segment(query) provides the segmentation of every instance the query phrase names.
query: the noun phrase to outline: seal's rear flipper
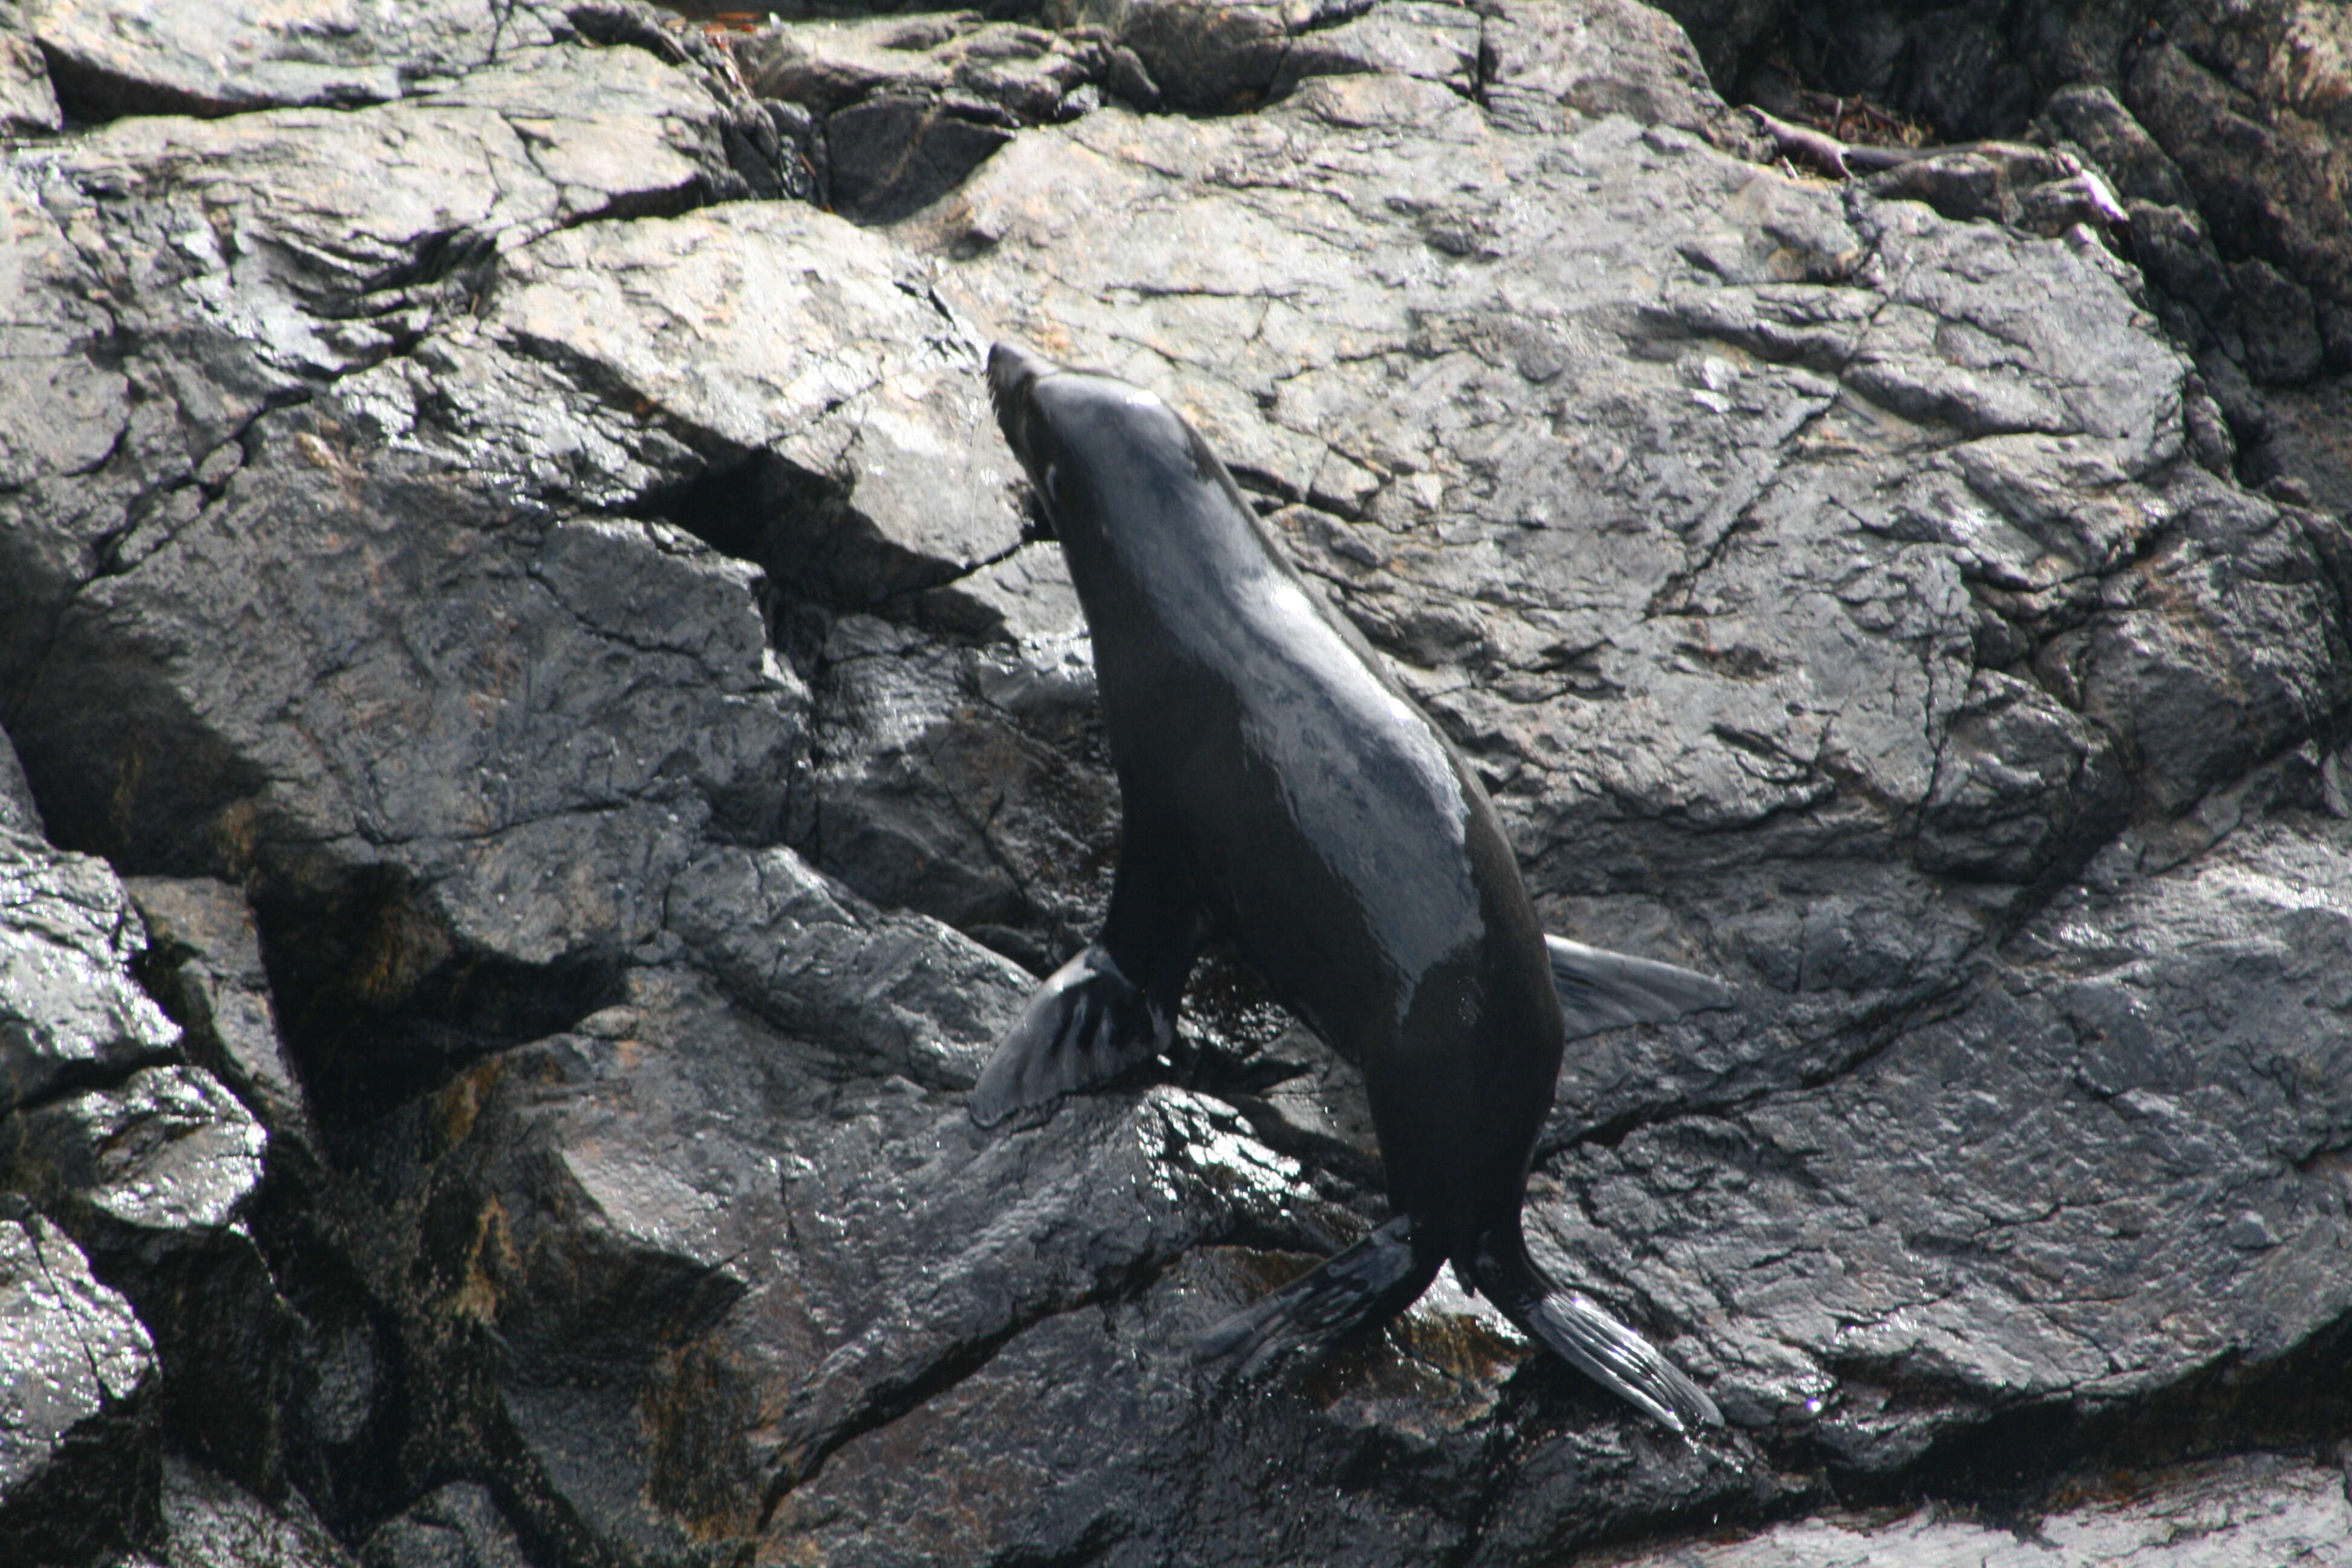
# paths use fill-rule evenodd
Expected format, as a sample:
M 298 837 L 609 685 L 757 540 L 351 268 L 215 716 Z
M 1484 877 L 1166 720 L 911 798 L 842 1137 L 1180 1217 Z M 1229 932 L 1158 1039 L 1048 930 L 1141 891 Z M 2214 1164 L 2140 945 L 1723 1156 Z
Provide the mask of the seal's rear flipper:
M 1431 1282 L 1442 1260 L 1417 1260 L 1412 1245 L 1409 1218 L 1398 1216 L 1305 1275 L 1236 1314 L 1201 1338 L 1193 1348 L 1196 1363 L 1237 1362 L 1240 1375 L 1251 1376 L 1278 1356 L 1294 1355 L 1306 1362 L 1317 1361 L 1355 1331 L 1377 1325 L 1411 1304 Z
M 1544 1278 L 1527 1256 L 1523 1240 L 1515 1228 L 1507 1236 L 1490 1234 L 1482 1240 L 1477 1255 L 1476 1285 L 1515 1323 L 1598 1382 L 1679 1434 L 1695 1426 L 1723 1426 L 1722 1416 L 1710 1397 L 1637 1332 L 1619 1322 L 1581 1293 L 1559 1288 Z
M 1598 949 L 1555 935 L 1545 936 L 1555 987 L 1566 1021 L 1566 1037 L 1571 1039 L 1630 1023 L 1665 1022 L 1694 1011 L 1727 1008 L 1737 1005 L 1736 993 L 1719 980 L 1673 965 Z
M 971 1096 L 970 1113 L 978 1125 L 990 1127 L 1017 1110 L 1042 1106 L 1068 1092 L 1108 1080 L 1166 1048 L 1173 1038 L 1173 1020 L 1127 978 L 1100 943 L 1091 945 L 1060 968 L 1029 998 L 1022 1016 L 999 1043 Z

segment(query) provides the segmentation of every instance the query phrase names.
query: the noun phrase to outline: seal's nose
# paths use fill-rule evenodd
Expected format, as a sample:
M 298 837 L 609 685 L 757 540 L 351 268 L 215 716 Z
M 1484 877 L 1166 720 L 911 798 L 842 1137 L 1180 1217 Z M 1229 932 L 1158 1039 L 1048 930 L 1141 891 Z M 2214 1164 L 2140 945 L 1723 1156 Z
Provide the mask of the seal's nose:
M 1002 431 L 1016 457 L 1027 467 L 1030 460 L 1026 432 L 1029 391 L 1038 380 L 1057 371 L 1061 367 L 1013 342 L 1001 341 L 991 345 L 987 367 L 992 398 Z
M 1061 367 L 1011 342 L 999 341 L 992 345 L 988 358 L 987 371 L 992 395 L 1001 421 L 1006 420 L 1030 385 L 1042 376 L 1054 373 Z

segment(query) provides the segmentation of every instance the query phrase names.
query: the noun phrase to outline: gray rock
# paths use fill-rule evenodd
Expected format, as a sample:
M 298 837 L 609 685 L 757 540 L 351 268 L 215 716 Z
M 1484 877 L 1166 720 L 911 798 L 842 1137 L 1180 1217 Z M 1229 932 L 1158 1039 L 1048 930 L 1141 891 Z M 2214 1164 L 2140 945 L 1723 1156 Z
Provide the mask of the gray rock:
M 0 136 L 23 136 L 55 132 L 62 127 L 63 118 L 43 57 L 31 38 L 12 31 L 0 32 Z
M 1333 14 L 1291 41 L 1270 88 L 1275 96 L 1286 96 L 1302 81 L 1314 77 L 1369 73 L 1402 75 L 1438 83 L 1469 97 L 1479 80 L 1485 18 L 1459 7 L 1405 0 L 1363 7 L 1357 15 Z
M 0 1111 L 154 1060 L 176 1045 L 177 1031 L 131 978 L 127 966 L 145 947 L 144 937 L 115 877 L 101 860 L 53 849 L 38 839 L 0 827 Z
M 837 218 L 798 205 L 727 206 L 671 222 L 604 225 L 555 236 L 512 258 L 481 321 L 459 321 L 348 390 L 373 426 L 394 440 L 429 445 L 551 499 L 611 506 L 629 496 L 672 490 L 674 515 L 761 560 L 775 578 L 856 605 L 929 586 L 1010 550 L 1022 527 L 1008 494 L 1012 462 L 985 436 L 990 419 L 970 343 L 919 292 L 898 288 L 903 270 L 888 247 Z M 787 318 L 806 327 L 782 342 L 742 323 Z
M 1621 1559 L 1630 1568 L 1822 1568 L 1864 1562 L 1894 1568 L 2186 1568 L 2253 1562 L 2331 1564 L 2347 1561 L 2347 1531 L 2352 1525 L 2340 1472 L 2282 1456 L 2255 1455 L 2181 1468 L 2126 1493 L 2046 1514 L 2028 1535 L 1977 1521 L 1955 1511 L 1929 1507 L 1887 1521 L 1837 1516 L 1782 1525 L 1747 1540 L 1637 1552 Z
M 96 296 L 95 281 L 59 228 L 42 210 L 23 178 L 24 169 L 12 163 L 7 181 L 0 181 L 0 210 L 5 210 L 12 265 L 0 288 L 6 289 L 3 342 L 16 370 L 0 388 L 0 484 L 16 492 L 43 476 L 84 472 L 105 460 L 123 427 L 126 383 L 118 371 L 93 363 L 89 351 L 114 330 L 114 318 Z M 13 652 L 26 634 L 18 629 L 7 637 Z
M 1708 85 L 1707 75 L 1689 34 L 1664 12 L 1626 0 L 1601 0 L 1596 4 L 1570 6 L 1514 3 L 1493 6 L 1485 15 L 1480 43 L 1490 63 L 1480 68 L 1481 93 L 1498 123 L 1557 131 L 1562 109 L 1594 117 L 1621 113 L 1643 123 L 1671 125 L 1723 142 L 1737 133 L 1722 100 Z
M 2352 355 L 2352 219 L 2332 170 L 2347 127 L 2340 107 L 2347 87 L 2341 17 L 2283 0 L 2229 5 L 2200 0 L 2157 8 L 2105 0 L 2058 13 L 2005 13 L 1996 6 L 1907 7 L 1873 4 L 1781 11 L 1730 65 L 1705 41 L 1714 7 L 1676 5 L 1703 38 L 1702 50 L 1745 93 L 1777 84 L 1793 111 L 1796 85 L 1886 102 L 1949 140 L 2024 136 L 2073 149 L 2104 170 L 2134 215 L 2120 252 L 2137 261 L 2155 288 L 2149 304 L 2205 363 L 2207 382 L 2231 424 L 2245 478 L 2264 481 L 2294 464 L 2296 479 L 2321 490 L 2342 487 L 2341 458 L 2323 447 L 2293 438 L 2273 452 L 2265 438 L 2275 412 L 2292 421 L 2294 400 L 2264 386 L 2343 374 Z M 2251 296 L 2240 301 L 2234 269 Z
M 142 1502 L 152 1508 L 156 1455 L 150 1399 L 153 1362 L 150 1339 L 123 1299 L 96 1280 L 74 1243 L 47 1220 L 17 1210 L 0 1219 L 0 1543 L 15 1562 L 84 1561 L 133 1536 Z
M 827 117 L 864 100 L 883 97 L 959 100 L 968 105 L 990 105 L 1026 124 L 1061 118 L 1072 93 L 1104 76 L 1108 48 L 1097 37 L 982 19 L 967 13 L 772 26 L 739 45 L 736 51 L 746 82 L 756 94 L 799 104 Z
M 226 115 L 271 108 L 356 105 L 387 101 L 496 61 L 502 53 L 550 42 L 561 24 L 549 7 L 528 4 L 493 8 L 450 0 L 386 9 L 342 0 L 298 0 L 297 4 L 126 3 L 122 0 L 37 0 L 30 7 L 33 35 L 50 59 L 61 93 L 79 119 L 141 114 Z
M 718 106 L 692 79 L 637 49 L 530 49 L 425 97 L 359 112 L 290 109 L 215 122 L 161 117 L 125 120 L 73 146 L 55 168 L 78 189 L 131 203 L 131 223 L 171 248 L 152 285 L 177 287 L 200 319 L 256 345 L 272 367 L 291 374 L 341 374 L 381 357 L 430 319 L 431 283 L 560 228 L 622 213 L 684 209 L 726 171 Z M 204 213 L 234 207 L 236 222 L 216 233 Z

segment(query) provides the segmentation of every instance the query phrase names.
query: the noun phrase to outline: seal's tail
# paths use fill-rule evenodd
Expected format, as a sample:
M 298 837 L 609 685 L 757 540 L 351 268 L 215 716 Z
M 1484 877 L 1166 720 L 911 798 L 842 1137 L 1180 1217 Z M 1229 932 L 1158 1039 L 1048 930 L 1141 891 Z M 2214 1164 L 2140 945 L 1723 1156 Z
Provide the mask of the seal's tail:
M 1199 1363 L 1235 1362 L 1241 1376 L 1252 1375 L 1277 1358 L 1320 1359 L 1353 1333 L 1375 1326 L 1410 1305 L 1431 1282 L 1443 1260 L 1416 1258 L 1409 1219 L 1399 1215 L 1299 1279 L 1268 1295 L 1204 1335 L 1193 1348 Z
M 1480 1241 L 1475 1269 L 1477 1287 L 1515 1323 L 1590 1376 L 1679 1434 L 1695 1426 L 1723 1426 L 1723 1418 L 1710 1397 L 1638 1333 L 1614 1320 L 1583 1294 L 1553 1285 L 1531 1262 L 1517 1226 L 1507 1234 L 1491 1232 Z

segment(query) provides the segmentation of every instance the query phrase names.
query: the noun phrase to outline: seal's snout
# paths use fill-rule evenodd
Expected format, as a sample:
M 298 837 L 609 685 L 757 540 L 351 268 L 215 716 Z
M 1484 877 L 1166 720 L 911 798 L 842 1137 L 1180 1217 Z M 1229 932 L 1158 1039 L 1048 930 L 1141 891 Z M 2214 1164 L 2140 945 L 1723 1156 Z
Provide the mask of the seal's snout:
M 992 402 L 1003 431 L 1016 457 L 1027 465 L 1030 456 L 1025 432 L 1028 395 L 1036 381 L 1060 368 L 1051 362 L 1012 342 L 1000 341 L 992 345 L 988 357 L 987 371 Z

